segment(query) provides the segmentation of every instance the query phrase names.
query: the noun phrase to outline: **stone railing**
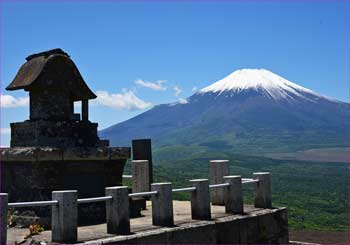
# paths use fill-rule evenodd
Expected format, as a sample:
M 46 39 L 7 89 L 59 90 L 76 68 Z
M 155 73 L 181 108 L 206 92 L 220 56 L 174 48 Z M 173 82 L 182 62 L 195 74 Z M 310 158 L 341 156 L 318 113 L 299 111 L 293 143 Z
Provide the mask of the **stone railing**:
M 106 212 L 107 234 L 126 235 L 130 234 L 129 199 L 135 197 L 151 197 L 152 205 L 152 224 L 156 226 L 161 226 L 170 227 L 174 225 L 173 204 L 172 193 L 177 192 L 191 192 L 191 213 L 192 219 L 199 220 L 211 220 L 211 204 L 210 197 L 213 196 L 223 201 L 225 208 L 225 212 L 231 214 L 244 214 L 242 184 L 254 183 L 256 187 L 255 194 L 255 207 L 260 208 L 271 208 L 271 188 L 270 173 L 266 172 L 253 174 L 253 178 L 242 178 L 238 175 L 231 175 L 221 176 L 223 172 L 222 167 L 226 168 L 227 161 L 213 162 L 215 166 L 211 168 L 211 177 L 222 178 L 221 183 L 209 184 L 209 179 L 200 179 L 190 180 L 191 186 L 185 188 L 173 189 L 171 183 L 152 183 L 149 190 L 141 189 L 147 187 L 143 181 L 148 181 L 144 174 L 137 174 L 138 167 L 148 173 L 144 168 L 147 162 L 143 160 L 133 161 L 133 186 L 137 191 L 133 190 L 133 193 L 128 193 L 128 186 L 123 186 L 109 187 L 105 188 L 105 196 L 90 198 L 78 199 L 78 195 L 77 190 L 52 191 L 52 200 L 48 201 L 28 202 L 8 203 L 8 196 L 5 192 L 0 194 L 1 216 L 1 244 L 6 244 L 7 230 L 7 216 L 8 208 L 20 207 L 51 206 L 52 224 L 52 242 L 63 243 L 73 243 L 78 241 L 78 205 L 82 203 L 105 202 L 106 206 Z

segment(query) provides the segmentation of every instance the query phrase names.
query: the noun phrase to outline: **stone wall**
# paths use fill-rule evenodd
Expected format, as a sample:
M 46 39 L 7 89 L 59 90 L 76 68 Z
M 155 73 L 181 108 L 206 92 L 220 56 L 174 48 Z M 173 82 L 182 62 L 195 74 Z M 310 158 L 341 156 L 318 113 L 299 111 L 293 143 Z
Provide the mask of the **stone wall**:
M 174 227 L 149 230 L 126 236 L 121 236 L 96 240 L 89 242 L 83 244 L 289 244 L 287 208 L 274 208 L 272 209 L 263 209 L 250 214 L 240 215 L 233 215 L 216 219 L 212 221 L 196 221 L 189 223 L 181 224 L 178 226 Z
M 51 200 L 51 192 L 57 190 L 78 190 L 79 198 L 104 196 L 105 187 L 121 185 L 124 166 L 126 161 L 130 155 L 130 148 L 118 148 L 114 147 L 96 148 L 72 148 L 68 149 L 54 148 L 17 147 L 11 148 L 1 149 L 1 192 L 9 193 L 9 202 L 17 202 Z M 94 204 L 84 204 L 79 206 L 79 224 L 88 224 L 97 223 L 105 220 L 105 207 L 104 203 L 98 203 Z M 28 208 L 16 209 L 21 212 L 28 210 L 34 211 L 37 216 L 50 218 L 51 214 L 50 208 L 44 207 L 40 208 Z M 44 225 L 48 225 L 50 223 L 42 218 Z

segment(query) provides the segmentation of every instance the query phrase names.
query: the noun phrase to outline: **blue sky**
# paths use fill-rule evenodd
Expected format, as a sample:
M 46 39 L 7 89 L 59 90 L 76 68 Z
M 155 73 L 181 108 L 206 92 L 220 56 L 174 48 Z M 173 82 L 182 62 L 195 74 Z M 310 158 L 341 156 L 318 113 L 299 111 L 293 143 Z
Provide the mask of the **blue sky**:
M 133 1 L 128 3 L 121 1 L 76 1 L 66 2 L 58 1 L 40 2 L 1 1 L 1 129 L 1 145 L 9 145 L 9 123 L 26 120 L 28 116 L 27 94 L 23 91 L 9 92 L 4 89 L 12 80 L 25 59 L 30 54 L 58 47 L 66 51 L 77 65 L 86 82 L 100 96 L 90 108 L 90 121 L 98 122 L 101 129 L 134 116 L 157 104 L 173 102 L 183 99 L 194 93 L 195 89 L 204 87 L 226 76 L 238 68 L 265 68 L 291 81 L 325 95 L 345 101 L 349 101 L 350 67 L 350 38 L 348 26 L 350 22 L 350 2 L 320 1 L 301 1 L 291 2 L 267 1 L 253 2 L 225 1 L 159 2 Z

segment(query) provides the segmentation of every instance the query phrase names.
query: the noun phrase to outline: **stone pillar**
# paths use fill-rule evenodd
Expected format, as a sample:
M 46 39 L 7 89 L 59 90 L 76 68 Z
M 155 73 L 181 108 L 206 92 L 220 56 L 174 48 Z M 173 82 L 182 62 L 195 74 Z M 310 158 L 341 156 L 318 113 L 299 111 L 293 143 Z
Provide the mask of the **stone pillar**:
M 128 191 L 128 186 L 119 186 L 115 187 L 106 187 L 105 192 L 106 196 L 112 196 L 112 200 L 106 200 L 106 213 L 107 233 L 112 234 L 121 235 L 125 235 L 130 234 L 129 202 Z
M 88 101 L 89 100 L 82 100 L 82 121 L 88 121 L 89 114 Z
M 172 188 L 171 183 L 155 183 L 151 184 L 151 191 L 156 191 L 159 193 L 155 195 L 152 195 L 152 224 L 158 226 L 166 226 L 170 227 L 174 225 L 173 207 L 172 196 Z
M 52 242 L 59 243 L 73 243 L 77 242 L 77 221 L 78 217 L 77 206 L 77 200 L 78 194 L 76 190 L 68 190 L 64 191 L 52 191 L 52 200 L 57 200 L 59 203 L 55 205 L 52 205 Z
M 224 183 L 223 177 L 227 175 L 229 175 L 229 161 L 227 160 L 211 160 L 210 163 L 210 183 L 213 184 L 219 184 Z M 211 190 L 211 201 L 213 205 L 224 205 L 224 189 L 222 188 L 216 188 Z
M 6 244 L 7 238 L 7 222 L 8 204 L 8 194 L 6 193 L 0 193 L 0 226 L 1 224 L 0 231 L 1 229 L 0 238 L 0 244 Z
M 225 183 L 229 183 L 231 185 L 225 188 L 225 211 L 226 213 L 239 214 L 243 214 L 244 212 L 243 196 L 242 187 L 241 176 L 224 176 L 224 179 Z
M 140 192 L 146 192 L 150 190 L 150 184 L 149 169 L 149 165 L 148 160 L 132 160 L 132 191 L 133 193 Z
M 189 180 L 191 181 L 193 187 L 196 187 L 196 191 L 193 191 L 191 195 L 191 209 L 192 219 L 205 220 L 210 220 L 211 218 L 210 196 L 209 187 L 209 183 L 208 179 L 197 179 L 193 180 Z
M 149 168 L 149 174 L 150 182 L 148 183 L 153 183 L 153 171 L 152 152 L 151 139 L 134 139 L 136 140 L 132 140 L 132 144 L 133 160 L 148 160 Z
M 255 198 L 255 207 L 260 208 L 271 208 L 272 206 L 271 185 L 271 176 L 269 172 L 262 172 L 258 173 L 253 173 L 254 179 L 256 179 L 260 181 L 256 183 Z

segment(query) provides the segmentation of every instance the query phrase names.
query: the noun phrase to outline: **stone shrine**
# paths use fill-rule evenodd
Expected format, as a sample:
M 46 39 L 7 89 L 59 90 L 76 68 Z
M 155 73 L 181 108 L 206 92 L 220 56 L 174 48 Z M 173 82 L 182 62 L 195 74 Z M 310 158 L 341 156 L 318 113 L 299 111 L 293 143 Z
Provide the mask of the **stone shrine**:
M 1 148 L 1 192 L 9 193 L 9 202 L 51 200 L 51 191 L 58 190 L 78 190 L 79 198 L 104 196 L 105 187 L 121 185 L 124 166 L 131 153 L 130 147 L 109 147 L 109 140 L 99 140 L 97 132 L 97 123 L 89 122 L 88 109 L 88 101 L 97 97 L 88 87 L 76 66 L 67 53 L 58 48 L 48 51 L 28 56 L 12 82 L 6 89 L 11 90 L 23 89 L 29 92 L 30 102 L 30 119 L 23 122 L 11 123 L 11 148 Z M 104 204 L 97 203 L 79 205 L 79 224 L 85 224 L 96 223 L 105 219 Z M 38 217 L 40 222 L 49 225 L 50 211 L 44 208 L 30 208 Z M 81 115 L 74 112 L 74 105 L 76 101 L 81 101 Z M 17 210 L 20 214 L 29 208 L 22 208 Z
M 86 84 L 76 66 L 67 54 L 60 49 L 55 49 L 48 51 L 32 55 L 26 58 L 27 62 L 21 67 L 13 81 L 5 90 L 16 90 L 23 89 L 29 92 L 30 102 L 30 119 L 24 122 L 11 123 L 11 147 L 26 146 L 34 146 L 71 147 L 89 146 L 94 147 L 105 144 L 108 145 L 108 142 L 100 141 L 97 135 L 97 123 L 90 123 L 88 116 L 88 101 L 97 97 L 89 88 Z M 80 119 L 80 114 L 74 113 L 74 102 L 81 101 L 82 114 Z

